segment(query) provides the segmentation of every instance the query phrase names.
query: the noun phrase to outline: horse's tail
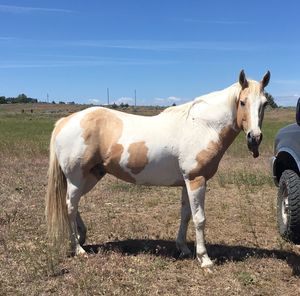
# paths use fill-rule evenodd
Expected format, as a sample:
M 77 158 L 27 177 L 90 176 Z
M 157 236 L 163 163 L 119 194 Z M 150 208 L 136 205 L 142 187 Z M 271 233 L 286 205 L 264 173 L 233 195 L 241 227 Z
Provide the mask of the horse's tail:
M 69 236 L 69 220 L 66 201 L 67 185 L 66 178 L 61 168 L 56 155 L 54 145 L 54 140 L 55 136 L 53 131 L 50 144 L 50 155 L 48 175 L 48 184 L 46 196 L 46 211 L 45 211 L 47 223 L 47 229 L 48 237 L 52 245 L 61 246 L 65 243 Z

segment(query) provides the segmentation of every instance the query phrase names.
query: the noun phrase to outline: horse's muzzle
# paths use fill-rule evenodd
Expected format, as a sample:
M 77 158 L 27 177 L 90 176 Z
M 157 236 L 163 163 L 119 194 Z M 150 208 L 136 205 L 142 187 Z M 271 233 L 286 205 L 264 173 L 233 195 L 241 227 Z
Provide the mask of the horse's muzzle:
M 259 149 L 258 149 L 263 137 L 261 132 L 255 134 L 251 131 L 247 133 L 247 144 L 248 148 L 252 153 L 253 157 L 255 158 L 259 156 Z

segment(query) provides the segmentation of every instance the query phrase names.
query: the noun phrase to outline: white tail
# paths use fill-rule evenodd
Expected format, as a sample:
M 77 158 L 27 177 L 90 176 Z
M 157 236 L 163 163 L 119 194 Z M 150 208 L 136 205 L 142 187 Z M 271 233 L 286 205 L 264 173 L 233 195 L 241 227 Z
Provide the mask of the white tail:
M 65 243 L 66 239 L 69 239 L 69 226 L 70 224 L 68 214 L 66 201 L 67 185 L 66 179 L 64 174 L 60 166 L 55 152 L 54 145 L 54 140 L 55 134 L 53 130 L 50 145 L 50 155 L 48 175 L 48 184 L 46 198 L 46 209 L 45 214 L 46 214 L 48 238 L 49 238 L 51 243 L 57 245 Z

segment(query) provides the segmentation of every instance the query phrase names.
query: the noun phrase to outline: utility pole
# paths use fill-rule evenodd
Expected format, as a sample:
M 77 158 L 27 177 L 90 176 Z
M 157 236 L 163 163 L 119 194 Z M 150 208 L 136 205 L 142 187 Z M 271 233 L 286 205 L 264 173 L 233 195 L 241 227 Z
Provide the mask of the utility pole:
M 109 95 L 109 88 L 107 88 L 107 104 L 108 106 L 110 102 L 108 101 L 110 100 Z
M 47 92 L 47 103 L 49 103 L 49 94 Z
M 135 106 L 136 108 L 136 90 L 134 90 L 134 94 Z

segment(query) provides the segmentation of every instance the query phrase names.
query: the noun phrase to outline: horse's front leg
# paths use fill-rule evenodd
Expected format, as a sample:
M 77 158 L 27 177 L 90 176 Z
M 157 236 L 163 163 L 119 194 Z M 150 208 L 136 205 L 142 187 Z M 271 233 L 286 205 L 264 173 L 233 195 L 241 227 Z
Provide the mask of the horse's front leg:
M 204 177 L 200 176 L 190 180 L 186 179 L 186 185 L 187 187 L 193 221 L 196 229 L 196 249 L 197 257 L 201 264 L 201 267 L 211 267 L 213 264 L 208 255 L 205 245 L 204 231 L 205 225 L 205 218 L 204 205 L 205 201 L 206 181 Z

